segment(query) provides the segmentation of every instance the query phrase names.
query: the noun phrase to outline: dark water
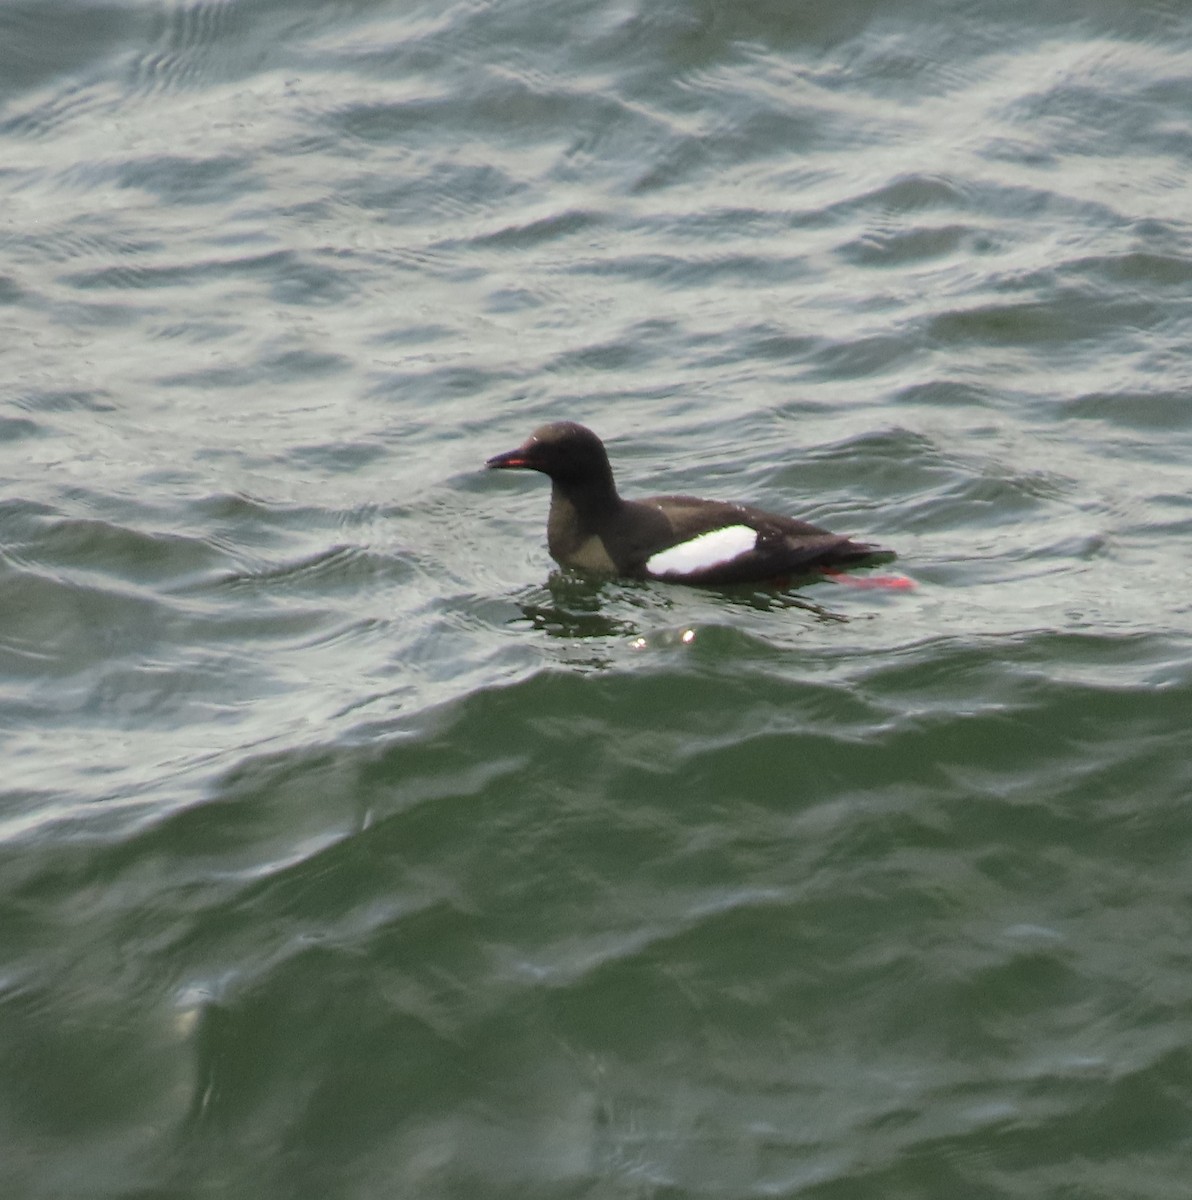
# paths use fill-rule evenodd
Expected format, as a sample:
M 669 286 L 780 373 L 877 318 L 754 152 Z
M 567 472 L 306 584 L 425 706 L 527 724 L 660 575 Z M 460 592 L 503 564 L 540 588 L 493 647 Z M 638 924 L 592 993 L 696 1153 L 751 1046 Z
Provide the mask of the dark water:
M 23 0 L 0 7 L 0 283 L 4 393 L 0 419 L 0 1194 L 7 1198 L 736 1197 L 1117 1199 L 1187 1197 L 1192 1083 L 1192 603 L 1189 599 L 1192 302 L 1192 11 L 1183 3 L 463 3 Z M 556 417 L 585 420 L 607 438 L 626 491 L 694 491 L 786 510 L 896 547 L 917 591 L 885 594 L 825 583 L 788 595 L 729 594 L 559 577 L 544 552 L 544 481 L 484 475 L 481 462 Z

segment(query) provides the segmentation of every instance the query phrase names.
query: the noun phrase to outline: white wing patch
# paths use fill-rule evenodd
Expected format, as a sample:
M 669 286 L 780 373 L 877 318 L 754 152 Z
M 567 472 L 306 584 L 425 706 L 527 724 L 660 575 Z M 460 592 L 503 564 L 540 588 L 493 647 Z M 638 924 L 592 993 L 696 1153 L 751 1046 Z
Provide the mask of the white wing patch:
M 757 541 L 757 531 L 745 525 L 733 525 L 711 531 L 654 554 L 646 563 L 646 570 L 653 575 L 688 575 L 723 564 L 754 549 Z

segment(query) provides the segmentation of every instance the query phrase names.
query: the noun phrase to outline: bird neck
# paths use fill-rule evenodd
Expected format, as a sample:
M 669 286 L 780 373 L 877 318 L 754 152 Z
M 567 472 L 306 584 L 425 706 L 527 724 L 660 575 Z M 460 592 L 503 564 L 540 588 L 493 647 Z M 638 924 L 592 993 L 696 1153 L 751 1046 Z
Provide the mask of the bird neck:
M 616 513 L 623 503 L 617 492 L 611 469 L 606 464 L 600 473 L 588 474 L 581 479 L 565 478 L 552 478 L 552 511 L 557 510 L 561 514 L 572 515 L 581 528 L 585 528 Z
M 552 478 L 552 492 L 548 523 L 548 547 L 554 559 L 565 564 L 572 563 L 583 549 L 620 510 L 623 504 L 617 493 L 610 468 L 598 475 L 588 475 L 581 481 Z

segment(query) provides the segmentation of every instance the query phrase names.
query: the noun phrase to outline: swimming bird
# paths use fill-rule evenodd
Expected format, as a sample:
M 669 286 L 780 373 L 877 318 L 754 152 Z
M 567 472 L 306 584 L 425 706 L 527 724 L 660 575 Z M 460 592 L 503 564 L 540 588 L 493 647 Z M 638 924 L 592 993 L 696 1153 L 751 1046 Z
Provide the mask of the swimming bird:
M 595 433 L 574 421 L 557 421 L 539 427 L 520 447 L 487 460 L 487 468 L 536 470 L 548 476 L 553 484 L 546 537 L 550 554 L 562 566 L 602 575 L 712 586 L 779 581 L 794 576 L 837 573 L 840 569 L 892 559 L 894 553 L 874 544 L 857 542 L 809 523 L 743 504 L 673 494 L 626 501 L 618 493 L 606 449 Z

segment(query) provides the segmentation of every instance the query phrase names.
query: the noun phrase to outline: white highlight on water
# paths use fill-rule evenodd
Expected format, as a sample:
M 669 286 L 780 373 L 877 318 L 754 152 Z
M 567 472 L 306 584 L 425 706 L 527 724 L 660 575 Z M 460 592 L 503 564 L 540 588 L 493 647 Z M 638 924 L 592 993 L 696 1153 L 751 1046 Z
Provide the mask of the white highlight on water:
M 655 554 L 645 564 L 650 574 L 690 574 L 725 563 L 753 549 L 757 540 L 757 531 L 742 525 L 733 525 L 711 531 Z

